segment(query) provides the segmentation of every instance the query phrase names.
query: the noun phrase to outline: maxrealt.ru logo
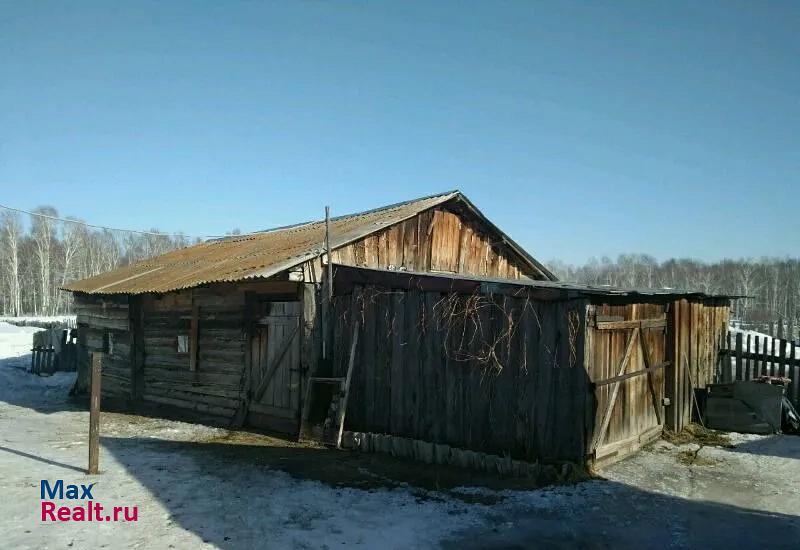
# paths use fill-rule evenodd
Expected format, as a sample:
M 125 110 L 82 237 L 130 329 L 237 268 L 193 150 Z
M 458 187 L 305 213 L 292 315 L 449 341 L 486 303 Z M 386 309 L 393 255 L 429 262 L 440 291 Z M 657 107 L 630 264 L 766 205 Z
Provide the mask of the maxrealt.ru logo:
M 63 480 L 57 480 L 51 485 L 48 480 L 41 480 L 40 487 L 41 511 L 41 522 L 67 522 L 71 521 L 80 522 L 117 522 L 122 521 L 135 523 L 138 519 L 138 506 L 114 506 L 107 509 L 94 499 L 93 491 L 96 484 L 83 485 L 65 484 Z M 57 506 L 54 500 L 82 501 L 71 505 L 63 505 Z

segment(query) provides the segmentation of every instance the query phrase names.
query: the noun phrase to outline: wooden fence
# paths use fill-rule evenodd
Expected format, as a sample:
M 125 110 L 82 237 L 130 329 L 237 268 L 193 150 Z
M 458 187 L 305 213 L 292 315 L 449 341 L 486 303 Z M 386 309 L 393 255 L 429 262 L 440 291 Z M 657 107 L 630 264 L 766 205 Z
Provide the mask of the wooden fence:
M 30 372 L 37 375 L 50 374 L 56 371 L 77 371 L 77 329 L 54 329 L 37 332 L 33 336 L 33 343 L 31 351 L 31 365 Z
M 762 376 L 778 376 L 792 379 L 786 394 L 795 406 L 800 406 L 800 359 L 798 346 L 793 342 L 761 335 L 745 334 L 738 332 L 732 335 L 729 331 L 720 350 L 715 382 L 726 382 L 757 379 Z

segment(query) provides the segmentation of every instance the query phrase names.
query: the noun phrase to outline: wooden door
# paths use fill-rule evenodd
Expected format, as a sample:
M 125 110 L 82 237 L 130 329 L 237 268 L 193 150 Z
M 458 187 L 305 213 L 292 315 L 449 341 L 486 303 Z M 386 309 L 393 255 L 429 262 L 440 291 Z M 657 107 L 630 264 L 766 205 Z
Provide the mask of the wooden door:
M 590 377 L 594 386 L 596 409 L 589 450 L 595 462 L 610 462 L 623 458 L 661 434 L 664 421 L 664 385 L 666 316 L 665 306 L 658 304 L 629 304 L 620 306 L 590 306 L 587 327 L 587 351 Z
M 297 301 L 289 302 L 262 302 L 259 306 L 259 312 L 251 344 L 251 361 L 249 422 L 257 426 L 285 433 L 296 434 L 299 426 L 301 385 L 300 358 L 300 342 L 301 304 Z

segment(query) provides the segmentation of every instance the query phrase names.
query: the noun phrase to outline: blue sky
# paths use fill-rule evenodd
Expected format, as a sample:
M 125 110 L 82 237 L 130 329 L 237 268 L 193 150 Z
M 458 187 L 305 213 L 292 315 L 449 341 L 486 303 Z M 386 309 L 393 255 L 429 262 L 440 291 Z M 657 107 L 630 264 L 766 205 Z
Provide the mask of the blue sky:
M 800 250 L 800 3 L 784 2 L 394 2 L 0 2 L 0 202 L 23 208 L 52 203 L 62 214 L 119 227 L 217 235 L 235 227 L 249 231 L 320 217 L 326 203 L 337 215 L 455 188 L 461 189 L 495 222 L 539 258 L 582 262 L 590 257 L 635 252 L 706 259 L 765 255 L 797 255 Z

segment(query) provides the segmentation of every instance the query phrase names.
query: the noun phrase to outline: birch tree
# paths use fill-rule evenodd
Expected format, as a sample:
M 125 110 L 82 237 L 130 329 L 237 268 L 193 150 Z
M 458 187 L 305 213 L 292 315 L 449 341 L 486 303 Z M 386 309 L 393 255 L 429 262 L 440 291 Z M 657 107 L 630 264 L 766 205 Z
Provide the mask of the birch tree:
M 22 314 L 20 275 L 19 247 L 22 230 L 20 218 L 16 212 L 4 211 L 0 225 L 2 229 L 2 242 L 5 288 L 7 295 L 7 303 L 8 313 L 14 316 L 18 316 Z

